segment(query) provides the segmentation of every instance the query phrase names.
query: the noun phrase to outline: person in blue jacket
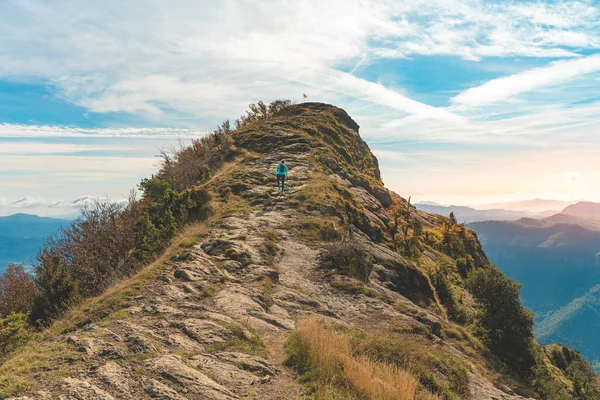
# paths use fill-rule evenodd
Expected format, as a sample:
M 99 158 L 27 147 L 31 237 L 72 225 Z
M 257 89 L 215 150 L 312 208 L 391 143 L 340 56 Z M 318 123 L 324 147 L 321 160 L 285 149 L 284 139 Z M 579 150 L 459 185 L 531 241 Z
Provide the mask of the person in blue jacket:
M 282 161 L 277 165 L 276 174 L 277 172 L 277 186 L 279 190 L 283 195 L 284 191 L 285 180 L 288 173 L 288 168 L 284 160 L 280 160 Z

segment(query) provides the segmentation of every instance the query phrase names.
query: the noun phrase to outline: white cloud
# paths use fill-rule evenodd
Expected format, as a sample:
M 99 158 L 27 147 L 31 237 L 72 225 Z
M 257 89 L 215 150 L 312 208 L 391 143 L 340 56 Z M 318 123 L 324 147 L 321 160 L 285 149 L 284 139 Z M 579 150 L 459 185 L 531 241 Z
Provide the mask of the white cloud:
M 9 215 L 22 212 L 31 213 L 48 216 L 76 216 L 81 208 L 91 205 L 97 201 L 109 201 L 121 204 L 127 204 L 127 198 L 114 199 L 104 196 L 81 195 L 75 198 L 67 200 L 59 200 L 37 196 L 26 196 L 16 199 L 10 200 L 5 198 L 1 198 L 0 205 L 0 215 Z
M 106 156 L 61 156 L 49 155 L 41 157 L 33 157 L 26 155 L 8 155 L 1 158 L 0 163 L 3 172 L 8 173 L 12 173 L 17 172 L 21 173 L 28 172 L 35 173 L 39 172 L 40 176 L 51 174 L 58 177 L 63 173 L 73 177 L 84 176 L 89 173 L 112 174 L 115 176 L 143 176 L 155 170 L 159 160 L 158 158 L 148 157 L 128 157 Z M 5 189 L 7 185 L 3 181 Z M 94 176 L 89 175 L 90 179 Z
M 561 83 L 583 75 L 600 71 L 600 55 L 593 55 L 587 57 L 570 60 L 555 61 L 543 67 L 531 69 L 509 76 L 491 80 L 479 86 L 467 89 L 451 99 L 453 105 L 458 108 L 478 107 L 510 99 L 518 94 Z
M 107 0 L 100 4 L 62 0 L 51 4 L 40 1 L 0 3 L 0 78 L 53 81 L 59 96 L 96 112 L 121 111 L 154 115 L 176 111 L 192 115 L 235 116 L 252 100 L 294 96 L 309 87 L 320 87 L 320 99 L 331 102 L 360 92 L 365 100 L 388 104 L 404 112 L 446 118 L 449 111 L 436 111 L 399 93 L 373 94 L 380 89 L 361 79 L 339 76 L 331 82 L 320 78 L 324 75 L 335 75 L 340 66 L 357 61 L 423 55 L 455 55 L 472 60 L 493 56 L 564 57 L 576 56 L 571 46 L 598 48 L 597 10 L 583 2 L 569 1 L 553 4 L 522 5 L 451 0 L 400 2 L 395 0 L 363 1 L 356 0 L 308 1 L 303 2 L 235 0 L 224 2 L 200 1 L 181 1 L 174 5 L 144 0 L 127 2 Z
M 27 196 L 18 199 L 8 204 L 8 208 L 34 208 L 42 206 L 46 204 L 42 198 L 36 197 L 31 197 Z
M 100 137 L 141 138 L 196 138 L 206 134 L 206 131 L 196 129 L 174 128 L 80 128 L 61 126 L 12 124 L 8 123 L 0 123 L 0 138 L 91 138 Z
M 44 201 L 43 204 L 47 207 L 53 209 L 80 209 L 92 205 L 96 202 L 101 201 L 108 201 L 117 203 L 121 204 L 125 204 L 128 202 L 127 199 L 111 199 L 106 196 L 102 196 L 82 195 L 68 201 Z
M 87 152 L 124 151 L 129 149 L 123 146 L 109 146 L 86 144 L 64 143 L 23 142 L 7 142 L 0 145 L 0 156 L 12 154 L 17 155 L 21 154 L 32 155 L 57 154 L 63 154 Z
M 462 118 L 442 108 L 437 108 L 411 99 L 401 94 L 387 88 L 380 84 L 375 83 L 360 79 L 348 73 L 334 70 L 327 70 L 321 71 L 310 70 L 302 72 L 296 73 L 297 77 L 318 87 L 324 87 L 330 90 L 346 94 L 346 96 L 359 98 L 360 100 L 371 103 L 386 106 L 413 115 L 445 121 L 460 121 Z

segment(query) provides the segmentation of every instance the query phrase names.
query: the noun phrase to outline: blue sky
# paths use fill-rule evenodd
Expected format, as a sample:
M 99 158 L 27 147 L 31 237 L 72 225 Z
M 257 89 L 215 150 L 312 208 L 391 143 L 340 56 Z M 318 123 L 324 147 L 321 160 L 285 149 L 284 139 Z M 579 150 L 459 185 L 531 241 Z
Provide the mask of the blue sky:
M 156 170 L 158 150 L 201 135 L 224 119 L 236 119 L 250 102 L 283 98 L 299 101 L 305 92 L 310 100 L 331 103 L 346 109 L 361 126 L 361 134 L 379 158 L 386 185 L 404 196 L 447 203 L 476 204 L 541 197 L 569 200 L 583 199 L 600 201 L 600 33 L 600 4 L 590 1 L 509 2 L 437 0 L 402 2 L 396 0 L 266 1 L 241 0 L 211 1 L 110 0 L 83 2 L 60 0 L 54 2 L 7 0 L 0 3 L 0 215 L 26 211 L 47 215 L 68 215 L 89 198 L 106 197 L 120 201 L 139 180 Z

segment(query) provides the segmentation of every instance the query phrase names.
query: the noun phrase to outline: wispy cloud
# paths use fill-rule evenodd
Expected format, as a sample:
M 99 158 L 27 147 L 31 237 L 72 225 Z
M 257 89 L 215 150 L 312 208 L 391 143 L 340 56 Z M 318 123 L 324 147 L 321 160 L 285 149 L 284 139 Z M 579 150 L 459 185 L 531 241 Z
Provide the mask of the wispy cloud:
M 9 142 L 0 144 L 0 156 L 13 155 L 23 155 L 34 156 L 58 154 L 96 153 L 123 151 L 129 150 L 127 147 L 119 146 L 109 146 L 86 144 L 62 143 L 24 142 Z
M 482 106 L 513 98 L 518 94 L 561 83 L 583 75 L 600 71 L 600 55 L 594 55 L 586 57 L 570 60 L 555 61 L 546 66 L 528 70 L 509 76 L 491 80 L 479 86 L 467 89 L 451 99 L 452 104 L 457 108 L 465 108 Z
M 208 131 L 199 129 L 173 128 L 85 128 L 60 126 L 16 124 L 0 123 L 0 138 L 83 138 L 106 137 L 130 137 L 143 139 L 144 138 L 196 138 L 205 134 Z
M 66 216 L 75 216 L 81 208 L 91 205 L 97 201 L 109 201 L 123 204 L 127 204 L 127 199 L 123 198 L 114 199 L 103 196 L 81 195 L 72 199 L 66 200 L 59 200 L 38 196 L 26 196 L 11 200 L 4 198 L 0 198 L 0 215 L 8 215 L 20 212 L 33 213 L 43 215 Z

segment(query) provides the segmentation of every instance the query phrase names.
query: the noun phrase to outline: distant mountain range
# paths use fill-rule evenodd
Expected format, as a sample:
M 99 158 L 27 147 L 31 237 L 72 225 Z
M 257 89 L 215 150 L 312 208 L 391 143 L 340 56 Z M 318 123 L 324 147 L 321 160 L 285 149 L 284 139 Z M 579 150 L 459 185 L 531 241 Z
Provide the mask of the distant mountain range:
M 65 226 L 71 221 L 63 219 L 50 218 L 27 214 L 16 214 L 9 216 L 0 217 L 0 272 L 1 274 L 9 263 L 22 263 L 29 264 L 34 260 L 36 252 L 42 246 L 45 237 Z
M 474 206 L 472 207 L 476 209 L 503 209 L 528 212 L 533 213 L 544 213 L 550 211 L 558 212 L 568 206 L 577 203 L 577 201 L 565 201 L 536 198 L 529 200 L 510 202 L 486 204 Z
M 551 216 L 560 210 L 547 210 L 543 212 L 535 212 L 515 210 L 496 208 L 498 209 L 477 209 L 465 206 L 445 206 L 434 204 L 430 202 L 420 202 L 415 204 L 416 208 L 426 212 L 448 216 L 452 211 L 459 223 L 467 223 L 471 222 L 493 220 L 513 221 L 524 217 L 541 218 Z
M 578 348 L 588 358 L 594 361 L 596 367 L 600 369 L 600 342 L 596 336 L 600 325 L 600 203 L 580 202 L 568 206 L 557 214 L 541 219 L 523 218 L 513 221 L 486 221 L 469 223 L 467 226 L 476 231 L 484 249 L 490 260 L 501 268 L 505 273 L 523 284 L 522 296 L 526 306 L 536 313 L 536 330 L 542 343 L 558 342 Z

